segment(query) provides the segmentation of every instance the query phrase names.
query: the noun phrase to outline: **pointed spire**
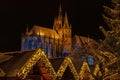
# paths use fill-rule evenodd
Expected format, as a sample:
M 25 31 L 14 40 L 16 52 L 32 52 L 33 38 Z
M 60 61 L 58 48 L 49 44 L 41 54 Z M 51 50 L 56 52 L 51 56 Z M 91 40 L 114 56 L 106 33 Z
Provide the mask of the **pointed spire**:
M 59 12 L 57 18 L 54 19 L 53 29 L 57 31 L 62 27 L 62 9 L 60 4 Z
M 60 3 L 59 12 L 60 13 L 62 13 L 62 10 L 61 5 Z
M 57 22 L 57 18 L 55 16 L 54 20 L 53 29 L 56 30 Z
M 61 3 L 59 9 L 58 20 L 61 21 L 62 21 L 62 12 Z
M 64 25 L 65 29 L 67 27 L 68 29 L 69 26 L 67 14 L 65 11 L 64 23 L 63 27 Z

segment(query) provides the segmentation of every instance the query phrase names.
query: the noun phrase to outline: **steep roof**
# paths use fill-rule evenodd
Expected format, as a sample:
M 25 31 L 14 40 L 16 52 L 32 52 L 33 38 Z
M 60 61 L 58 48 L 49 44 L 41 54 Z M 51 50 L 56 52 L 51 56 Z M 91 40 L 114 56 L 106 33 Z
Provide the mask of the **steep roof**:
M 4 55 L 1 55 L 1 58 L 5 60 L 0 61 L 0 67 L 6 74 L 6 76 L 16 76 L 18 72 L 24 65 L 28 60 L 30 57 L 31 59 L 31 57 L 35 51 L 36 50 L 32 50 L 30 51 L 26 51 L 12 52 L 8 53 L 10 52 L 6 53 L 8 52 L 2 54 Z
M 76 60 L 71 58 L 71 57 L 60 58 L 48 59 L 44 52 L 45 51 L 43 51 L 40 49 L 35 49 L 37 50 L 24 51 L 10 52 L 2 53 L 4 54 L 3 56 L 4 58 L 4 55 L 8 55 L 8 57 L 11 57 L 1 62 L 0 63 L 0 71 L 2 71 L 2 73 L 0 73 L 0 77 L 4 77 L 6 74 L 6 77 L 16 77 L 16 76 L 23 79 L 27 76 L 30 70 L 32 69 L 33 65 L 34 65 L 40 60 L 43 64 L 44 62 L 44 68 L 46 68 L 48 72 L 47 74 L 53 79 L 56 79 L 57 76 L 62 77 L 62 76 L 65 71 L 67 67 L 69 67 L 73 74 L 76 80 L 77 79 L 79 78 L 79 74 L 81 67 L 83 64 L 83 62 L 81 61 L 73 61 Z
M 12 58 L 14 56 L 6 55 L 2 54 L 4 53 L 0 53 L 0 63 L 1 63 L 8 60 Z
M 92 45 L 90 46 L 94 45 L 98 45 L 98 43 L 94 40 L 90 38 L 81 36 L 75 35 L 73 39 L 74 42 L 73 43 L 77 42 L 80 47 L 82 47 L 84 45 L 89 45 L 87 46 Z
M 30 30 L 29 35 L 33 34 L 34 33 L 38 35 L 40 34 L 42 37 L 44 35 L 48 37 L 56 38 L 60 38 L 60 37 L 55 30 L 47 28 L 40 26 L 34 25 L 32 29 Z

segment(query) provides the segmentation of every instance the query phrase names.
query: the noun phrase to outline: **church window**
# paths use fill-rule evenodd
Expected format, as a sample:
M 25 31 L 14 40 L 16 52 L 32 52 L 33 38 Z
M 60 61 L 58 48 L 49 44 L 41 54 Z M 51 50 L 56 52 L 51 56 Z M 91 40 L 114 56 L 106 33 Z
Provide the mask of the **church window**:
M 87 59 L 90 66 L 94 65 L 94 59 L 92 55 L 89 55 Z
M 32 49 L 32 41 L 33 43 L 32 37 L 29 37 L 28 40 L 28 49 Z

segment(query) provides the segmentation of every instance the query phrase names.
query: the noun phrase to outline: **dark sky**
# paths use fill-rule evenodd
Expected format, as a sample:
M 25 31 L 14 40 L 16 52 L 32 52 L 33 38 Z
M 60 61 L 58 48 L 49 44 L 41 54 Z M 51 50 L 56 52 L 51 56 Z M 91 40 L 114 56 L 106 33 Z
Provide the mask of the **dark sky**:
M 91 37 L 95 39 L 98 39 L 102 37 L 102 33 L 99 30 L 99 25 L 101 25 L 103 21 L 101 16 L 102 12 L 102 6 L 100 0 L 22 0 L 1 0 L 0 3 L 0 42 L 0 52 L 11 51 L 15 51 L 20 50 L 21 38 L 21 33 L 26 31 L 25 30 L 27 25 L 28 25 L 30 30 L 34 24 L 47 27 L 50 28 L 52 28 L 53 22 L 55 17 L 57 16 L 60 3 L 61 3 L 62 7 L 62 11 L 64 12 L 66 11 L 68 15 L 69 21 L 69 22 L 72 26 L 73 31 L 73 35 L 75 34 L 80 35 L 87 36 Z

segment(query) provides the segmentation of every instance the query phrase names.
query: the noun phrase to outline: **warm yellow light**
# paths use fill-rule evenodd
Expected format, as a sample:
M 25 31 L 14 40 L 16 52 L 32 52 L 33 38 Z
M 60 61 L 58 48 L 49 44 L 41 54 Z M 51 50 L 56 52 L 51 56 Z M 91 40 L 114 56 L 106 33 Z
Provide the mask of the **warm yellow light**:
M 46 34 L 43 32 L 37 32 L 37 35 L 44 36 Z

